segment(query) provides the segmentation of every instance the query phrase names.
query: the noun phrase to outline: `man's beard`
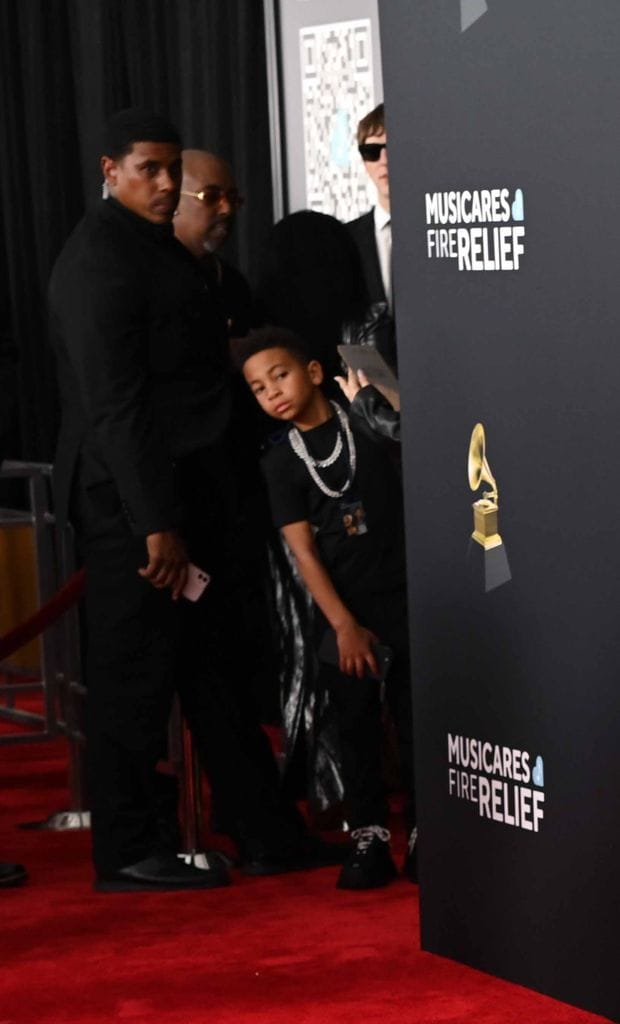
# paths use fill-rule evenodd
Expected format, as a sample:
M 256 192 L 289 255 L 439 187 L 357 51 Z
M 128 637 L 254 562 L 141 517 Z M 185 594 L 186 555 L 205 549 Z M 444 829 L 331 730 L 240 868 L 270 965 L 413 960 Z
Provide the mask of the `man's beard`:
M 217 217 L 211 225 L 208 233 L 203 242 L 203 246 L 206 252 L 213 253 L 226 241 L 232 229 L 233 222 L 231 217 L 222 215 Z

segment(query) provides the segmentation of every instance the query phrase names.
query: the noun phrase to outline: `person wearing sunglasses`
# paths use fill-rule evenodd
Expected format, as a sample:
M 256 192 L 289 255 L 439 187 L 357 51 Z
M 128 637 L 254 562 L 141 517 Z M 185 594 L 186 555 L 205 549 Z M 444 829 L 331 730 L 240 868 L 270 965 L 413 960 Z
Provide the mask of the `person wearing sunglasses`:
M 394 297 L 392 283 L 390 192 L 384 103 L 381 103 L 360 120 L 357 131 L 358 150 L 367 173 L 376 189 L 377 203 L 375 207 L 347 225 L 359 251 L 364 279 L 365 311 L 360 321 L 352 325 L 344 342 L 374 345 L 395 372 L 398 372 L 394 315 Z M 346 381 L 344 376 L 336 378 L 353 409 L 371 432 L 393 441 L 400 442 L 400 413 L 395 412 L 364 376 L 349 372 Z M 408 847 L 404 870 L 405 875 L 413 882 L 417 879 L 417 828 L 412 814 L 408 814 Z
M 234 228 L 237 214 L 244 203 L 244 197 L 237 187 L 232 169 L 228 163 L 214 154 L 204 150 L 186 149 L 183 153 L 183 177 L 179 201 L 173 222 L 175 236 L 198 260 L 208 283 L 223 305 L 231 336 L 244 336 L 252 325 L 252 298 L 249 286 L 244 276 L 231 264 L 218 255 L 220 249 L 229 238 Z
M 290 798 L 281 791 L 278 768 L 259 724 L 261 711 L 272 717 L 278 697 L 278 654 L 280 639 L 274 635 L 272 606 L 266 597 L 270 590 L 268 542 L 270 517 L 265 487 L 259 467 L 263 429 L 257 405 L 240 375 L 231 379 L 232 411 L 228 432 L 229 474 L 235 479 L 236 509 L 229 517 L 228 533 L 234 542 L 235 568 L 228 581 L 220 580 L 220 597 L 235 613 L 222 617 L 217 642 L 226 670 L 221 676 L 225 689 L 213 711 L 212 729 L 225 739 L 228 770 L 210 773 L 213 822 L 236 843 L 246 874 L 269 874 L 300 867 L 310 868 L 341 861 L 345 851 L 343 846 L 333 847 L 308 833 Z M 173 221 L 175 236 L 197 260 L 211 295 L 226 319 L 230 338 L 245 336 L 256 324 L 253 297 L 244 275 L 218 253 L 234 227 L 235 217 L 243 202 L 230 166 L 218 156 L 203 150 L 183 150 L 183 174 L 179 202 Z M 238 796 L 248 789 L 248 774 L 255 783 L 261 779 L 261 801 L 254 795 L 246 802 Z
M 218 250 L 231 234 L 237 213 L 244 203 L 244 197 L 238 190 L 231 167 L 221 158 L 207 151 L 186 148 L 183 152 L 183 176 L 179 202 L 175 216 L 175 234 L 198 259 L 206 253 L 212 253 Z
M 357 132 L 358 150 L 367 173 L 376 189 L 377 203 L 375 207 L 347 225 L 359 251 L 363 271 L 365 295 L 365 315 L 363 321 L 357 325 L 356 334 L 350 341 L 375 345 L 393 369 L 397 364 L 393 315 L 394 301 L 392 287 L 391 260 L 391 224 L 388 162 L 384 104 L 382 102 L 359 121 Z

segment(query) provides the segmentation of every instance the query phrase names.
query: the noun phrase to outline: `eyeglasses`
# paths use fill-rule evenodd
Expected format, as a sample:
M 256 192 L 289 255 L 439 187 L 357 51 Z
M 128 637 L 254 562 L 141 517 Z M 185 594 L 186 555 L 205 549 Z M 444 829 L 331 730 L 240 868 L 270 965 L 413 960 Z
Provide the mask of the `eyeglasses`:
M 386 143 L 363 143 L 358 146 L 358 150 L 364 161 L 375 162 L 379 160 L 382 148 L 387 150 Z
M 181 195 L 192 197 L 201 201 L 207 206 L 214 206 L 220 203 L 225 196 L 232 209 L 239 209 L 244 203 L 245 197 L 239 193 L 237 189 L 225 189 L 217 185 L 207 185 L 204 189 L 199 192 L 185 190 L 181 190 Z

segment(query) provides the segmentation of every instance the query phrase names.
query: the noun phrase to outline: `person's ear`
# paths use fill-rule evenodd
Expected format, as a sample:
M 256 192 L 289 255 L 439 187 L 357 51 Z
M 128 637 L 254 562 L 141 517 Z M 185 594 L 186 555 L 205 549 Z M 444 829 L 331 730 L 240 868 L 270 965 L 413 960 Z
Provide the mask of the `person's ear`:
M 324 381 L 324 373 L 321 364 L 316 360 L 311 360 L 308 364 L 307 368 L 310 379 L 313 384 L 318 386 Z
M 107 156 L 101 156 L 101 168 L 104 179 L 108 186 L 115 186 L 117 182 L 117 176 L 118 170 L 117 161 Z

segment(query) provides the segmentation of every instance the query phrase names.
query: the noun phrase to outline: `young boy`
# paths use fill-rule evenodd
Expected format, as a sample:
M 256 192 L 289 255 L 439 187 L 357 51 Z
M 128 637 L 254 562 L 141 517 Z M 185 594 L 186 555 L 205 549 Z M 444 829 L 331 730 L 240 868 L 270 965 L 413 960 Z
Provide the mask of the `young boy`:
M 263 459 L 274 521 L 295 557 L 302 576 L 318 608 L 316 638 L 320 657 L 332 646 L 334 664 L 327 683 L 337 710 L 348 821 L 355 844 L 341 871 L 337 886 L 348 889 L 365 889 L 387 884 L 398 874 L 389 850 L 388 805 L 381 773 L 381 686 L 376 643 L 389 646 L 394 657 L 387 678 L 387 693 L 399 737 L 403 774 L 409 794 L 409 826 L 414 837 L 413 782 L 408 644 L 401 492 L 397 473 L 381 444 L 362 433 L 338 405 L 327 400 L 320 387 L 324 375 L 320 364 L 306 355 L 301 340 L 286 330 L 266 326 L 235 343 L 234 356 L 263 411 L 291 427 L 280 444 L 274 445 Z M 411 843 L 405 866 L 407 876 L 415 880 L 415 852 Z

